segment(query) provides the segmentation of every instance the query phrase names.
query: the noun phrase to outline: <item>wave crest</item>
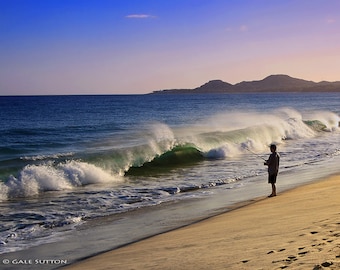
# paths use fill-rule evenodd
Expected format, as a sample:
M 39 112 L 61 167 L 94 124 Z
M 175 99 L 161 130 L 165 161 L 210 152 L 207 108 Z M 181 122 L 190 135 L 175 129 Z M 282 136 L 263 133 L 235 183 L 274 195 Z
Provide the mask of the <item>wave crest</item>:
M 22 169 L 17 177 L 11 176 L 9 178 L 5 183 L 1 183 L 0 188 L 0 200 L 5 200 L 9 198 L 20 197 L 28 197 L 37 195 L 42 192 L 51 191 L 71 190 L 75 187 L 91 184 L 116 182 L 121 181 L 120 177 L 112 174 L 94 165 L 89 163 L 72 160 L 64 163 L 61 163 L 56 166 L 52 164 L 27 165 Z
M 284 144 L 285 140 L 295 140 L 303 138 L 311 138 L 325 131 L 331 132 L 339 130 L 339 116 L 330 112 L 316 112 L 302 113 L 290 108 L 282 108 L 267 112 L 225 112 L 202 120 L 189 126 L 183 126 L 171 127 L 163 123 L 146 124 L 138 129 L 129 137 L 121 139 L 122 144 L 107 142 L 103 142 L 98 149 L 89 153 L 85 152 L 81 154 L 81 159 L 72 153 L 54 156 L 50 155 L 37 158 L 28 158 L 19 160 L 33 163 L 22 167 L 16 176 L 10 175 L 6 181 L 0 182 L 0 201 L 8 198 L 24 196 L 33 196 L 45 191 L 71 190 L 79 186 L 98 183 L 112 183 L 124 181 L 124 176 L 145 176 L 162 173 L 168 173 L 176 167 L 193 166 L 198 162 L 210 159 L 232 158 L 251 151 L 257 154 L 268 153 L 268 147 L 271 143 Z M 62 160 L 66 157 L 70 160 Z

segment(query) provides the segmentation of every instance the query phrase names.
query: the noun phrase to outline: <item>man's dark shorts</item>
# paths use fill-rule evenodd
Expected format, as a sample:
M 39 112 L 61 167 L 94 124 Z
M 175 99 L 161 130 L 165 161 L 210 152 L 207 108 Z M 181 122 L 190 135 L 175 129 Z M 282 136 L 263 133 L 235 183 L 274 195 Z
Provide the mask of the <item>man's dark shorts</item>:
M 269 175 L 268 178 L 268 183 L 273 184 L 277 183 L 276 182 L 277 176 L 277 174 L 271 174 L 273 175 Z

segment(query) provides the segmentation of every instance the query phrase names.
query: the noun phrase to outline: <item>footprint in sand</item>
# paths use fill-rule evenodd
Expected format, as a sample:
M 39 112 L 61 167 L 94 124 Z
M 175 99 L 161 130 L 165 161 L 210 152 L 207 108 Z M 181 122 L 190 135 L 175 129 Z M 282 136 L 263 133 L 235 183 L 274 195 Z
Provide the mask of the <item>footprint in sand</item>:
M 302 256 L 308 253 L 310 251 L 302 251 L 304 252 L 299 252 L 298 255 Z
M 331 262 L 325 262 L 321 264 L 321 266 L 325 267 L 329 267 L 334 264 Z
M 295 256 L 293 255 L 289 255 L 291 256 L 288 256 L 288 260 L 286 261 L 290 261 L 290 262 L 298 260 L 299 259 Z
M 276 252 L 281 252 L 282 252 L 286 250 L 287 249 L 284 248 L 280 249 Z M 271 250 L 266 253 L 269 254 L 275 253 L 275 251 L 273 250 Z
M 329 267 L 334 264 L 332 263 L 334 262 L 325 262 L 320 265 L 315 265 L 313 269 L 314 270 L 320 270 L 325 269 L 322 267 Z

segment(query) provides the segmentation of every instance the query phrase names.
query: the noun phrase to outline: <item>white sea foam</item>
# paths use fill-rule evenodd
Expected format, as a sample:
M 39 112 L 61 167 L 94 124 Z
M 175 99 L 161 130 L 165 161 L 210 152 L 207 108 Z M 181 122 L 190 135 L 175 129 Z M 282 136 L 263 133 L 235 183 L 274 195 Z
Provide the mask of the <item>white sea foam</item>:
M 95 166 L 95 165 L 83 162 L 75 161 L 71 161 L 59 164 L 58 168 L 62 171 L 64 176 L 72 186 L 79 186 L 98 183 L 107 183 L 120 181 L 120 178 L 118 176 L 114 176 L 108 172 L 105 171 L 101 168 Z
M 241 149 L 236 145 L 232 144 L 226 144 L 222 146 L 217 148 L 214 148 L 204 153 L 204 156 L 208 158 L 214 158 L 218 159 L 228 157 L 233 157 L 238 155 L 241 153 Z
M 5 183 L 1 183 L 0 188 L 0 199 L 4 200 L 10 197 L 26 197 L 33 196 L 45 191 L 53 191 L 70 190 L 77 186 L 99 183 L 112 183 L 121 181 L 120 177 L 112 174 L 92 164 L 72 160 L 64 163 L 61 163 L 56 166 L 52 164 L 34 165 L 28 165 L 23 168 L 18 177 L 11 176 Z
M 237 156 L 243 153 L 248 149 L 257 152 L 268 151 L 268 146 L 272 143 L 280 144 L 289 139 L 294 140 L 304 138 L 312 138 L 317 134 L 303 122 L 302 115 L 295 110 L 288 108 L 283 108 L 269 112 L 227 112 L 210 117 L 196 124 L 192 130 L 187 129 L 187 136 L 185 140 L 192 142 L 210 158 L 220 158 Z M 182 129 L 181 134 L 185 139 L 185 133 Z
M 324 130 L 333 131 L 339 130 L 340 117 L 336 114 L 332 112 L 326 111 L 314 111 L 312 112 L 304 113 L 303 116 L 305 120 L 317 120 L 324 124 L 326 127 L 327 128 Z
M 8 198 L 8 190 L 9 190 L 8 186 L 6 186 L 0 179 L 0 202 L 3 201 L 7 200 Z
M 170 127 L 165 124 L 161 123 L 155 123 L 151 125 L 150 126 L 150 134 L 147 140 L 150 148 L 149 153 L 151 156 L 147 159 L 151 160 L 157 155 L 159 155 L 165 152 L 170 150 L 174 145 L 175 139 L 173 132 L 170 128 Z
M 44 155 L 26 156 L 22 157 L 19 159 L 26 160 L 30 160 L 35 161 L 49 159 L 56 159 L 64 157 L 68 157 L 74 155 L 74 153 L 73 152 L 69 152 L 67 153 L 60 153 L 48 155 Z
M 144 163 L 152 161 L 155 157 L 159 156 L 166 152 L 170 150 L 174 147 L 176 143 L 176 139 L 174 134 L 171 128 L 167 125 L 163 123 L 156 122 L 146 125 L 146 131 L 139 133 L 140 139 L 139 137 L 140 144 L 133 147 L 131 147 L 120 153 L 121 158 L 123 161 L 123 165 L 120 167 L 118 167 L 118 174 L 123 175 L 131 167 L 138 167 L 143 165 Z

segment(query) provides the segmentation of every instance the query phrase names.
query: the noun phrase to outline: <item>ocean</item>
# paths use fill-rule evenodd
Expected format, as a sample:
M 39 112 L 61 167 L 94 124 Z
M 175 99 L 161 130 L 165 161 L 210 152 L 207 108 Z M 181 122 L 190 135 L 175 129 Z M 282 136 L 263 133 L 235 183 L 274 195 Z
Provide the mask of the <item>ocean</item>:
M 47 269 L 57 268 L 64 263 L 68 263 L 165 231 L 176 228 L 223 211 L 234 204 L 268 195 L 271 190 L 267 182 L 267 169 L 263 164 L 269 155 L 269 144 L 276 143 L 281 157 L 280 170 L 278 178 L 278 192 L 339 172 L 340 148 L 340 93 L 251 93 L 245 94 L 174 94 L 67 96 L 1 96 L 0 101 L 0 256 L 8 259 L 7 267 L 29 264 L 27 260 L 56 260 L 45 263 L 38 261 Z

